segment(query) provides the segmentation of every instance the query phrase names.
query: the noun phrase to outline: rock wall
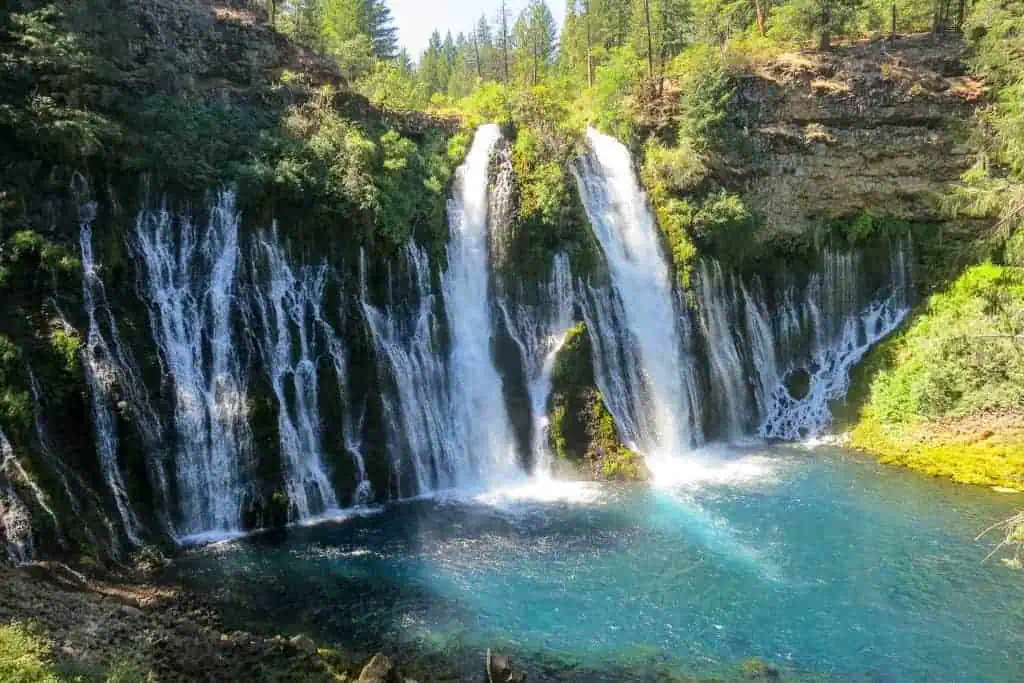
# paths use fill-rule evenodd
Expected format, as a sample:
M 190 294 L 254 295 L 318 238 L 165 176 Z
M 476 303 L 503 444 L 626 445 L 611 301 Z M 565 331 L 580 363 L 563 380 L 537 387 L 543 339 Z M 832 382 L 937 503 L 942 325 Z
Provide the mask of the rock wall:
M 718 172 L 763 219 L 770 232 L 800 232 L 821 218 L 844 217 L 866 212 L 917 222 L 944 220 L 935 198 L 970 166 L 975 157 L 965 126 L 983 91 L 983 83 L 966 74 L 965 45 L 958 37 L 919 36 L 852 46 L 829 53 L 794 53 L 751 67 L 739 76 L 727 112 L 740 137 L 724 153 Z

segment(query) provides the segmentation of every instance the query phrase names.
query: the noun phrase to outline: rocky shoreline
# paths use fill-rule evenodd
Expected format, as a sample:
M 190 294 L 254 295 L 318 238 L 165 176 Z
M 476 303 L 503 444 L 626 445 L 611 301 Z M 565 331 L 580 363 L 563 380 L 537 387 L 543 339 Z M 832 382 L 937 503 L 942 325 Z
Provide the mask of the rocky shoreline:
M 364 683 L 387 683 L 411 680 L 401 676 L 393 660 L 381 653 L 365 663 L 350 660 L 345 654 L 302 635 L 268 637 L 248 632 L 228 630 L 218 613 L 200 597 L 179 588 L 155 585 L 143 574 L 131 573 L 92 578 L 58 562 L 40 562 L 17 568 L 0 567 L 0 627 L 30 633 L 49 644 L 51 655 L 42 657 L 48 674 L 59 680 L 218 681 L 360 681 Z M 0 648 L 0 680 L 32 680 L 18 669 L 20 653 Z
M 348 681 L 354 683 L 412 683 L 431 681 L 478 681 L 482 683 L 525 683 L 533 680 L 630 680 L 627 672 L 615 672 L 610 679 L 605 674 L 568 667 L 565 671 L 526 672 L 519 669 L 508 655 L 488 650 L 480 653 L 479 676 L 467 677 L 454 663 L 440 660 L 428 664 L 393 653 L 357 654 L 317 641 L 306 635 L 271 635 L 232 629 L 212 602 L 186 589 L 153 581 L 153 567 L 122 568 L 112 572 L 91 567 L 81 571 L 58 562 L 37 562 L 19 567 L 0 566 L 0 682 L 15 683 L 82 681 L 128 682 L 141 681 Z M 708 683 L 725 680 L 778 681 L 784 677 L 772 664 L 755 659 L 744 662 L 735 675 L 722 678 L 675 677 L 664 673 L 651 680 Z

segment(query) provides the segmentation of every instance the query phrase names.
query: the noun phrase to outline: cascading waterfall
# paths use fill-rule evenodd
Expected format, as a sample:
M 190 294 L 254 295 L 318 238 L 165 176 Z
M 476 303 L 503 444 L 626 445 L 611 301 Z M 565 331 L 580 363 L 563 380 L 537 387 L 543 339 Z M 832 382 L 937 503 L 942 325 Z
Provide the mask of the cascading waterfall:
M 162 364 L 173 381 L 175 423 L 177 431 L 177 477 L 182 533 L 192 537 L 241 530 L 241 510 L 250 450 L 246 403 L 246 384 L 243 361 L 233 333 L 239 248 L 238 235 L 240 216 L 236 211 L 233 192 L 219 193 L 202 236 L 189 216 L 174 218 L 167 210 L 139 212 L 132 245 L 144 267 L 140 269 L 142 289 L 148 294 L 152 332 L 161 353 Z
M 909 311 L 908 266 L 909 240 L 901 240 L 890 245 L 890 263 L 882 285 L 863 268 L 861 252 L 824 250 L 821 256 L 822 266 L 804 285 L 784 276 L 773 293 L 765 292 L 758 278 L 747 284 L 735 276 L 727 276 L 717 262 L 702 262 L 696 282 L 697 313 L 703 336 L 719 428 L 716 435 L 734 439 L 755 433 L 764 438 L 795 440 L 818 434 L 832 424 L 829 403 L 846 396 L 850 370 L 873 345 L 894 330 Z M 806 389 L 795 396 L 789 385 L 799 374 Z
M 635 176 L 628 150 L 614 139 L 588 128 L 589 153 L 582 159 L 576 178 L 593 231 L 601 245 L 611 273 L 612 291 L 588 288 L 584 307 L 594 349 L 600 388 L 624 437 L 649 459 L 668 460 L 681 454 L 695 439 L 693 408 L 688 403 L 692 393 L 685 384 L 693 381 L 683 350 L 670 270 L 660 245 L 657 229 Z
M 35 540 L 33 534 L 31 511 L 18 492 L 19 485 L 30 492 L 35 503 L 49 519 L 58 535 L 61 529 L 57 516 L 49 503 L 45 493 L 20 463 L 6 434 L 0 429 L 0 534 L 4 538 L 9 561 L 15 564 L 23 564 L 32 560 L 35 552 Z
M 458 168 L 448 209 L 451 236 L 448 246 L 448 268 L 441 281 L 447 315 L 451 345 L 448 370 L 452 405 L 452 423 L 458 431 L 462 447 L 454 462 L 455 483 L 460 486 L 484 484 L 521 474 L 503 395 L 502 381 L 492 355 L 492 309 L 489 296 L 488 231 L 488 168 L 492 152 L 501 137 L 500 128 L 492 123 L 478 128 L 465 162 Z
M 139 523 L 131 505 L 118 460 L 118 438 L 115 415 L 111 406 L 113 391 L 117 381 L 117 373 L 114 367 L 114 357 L 106 340 L 102 334 L 97 316 L 97 302 L 106 303 L 103 283 L 97 272 L 93 255 L 91 221 L 83 221 L 80 226 L 80 245 L 83 273 L 83 294 L 88 321 L 87 340 L 82 352 L 86 379 L 92 396 L 92 418 L 100 467 L 107 487 L 114 501 L 126 535 L 133 544 L 139 545 Z
M 344 342 L 323 314 L 321 307 L 315 307 L 313 311 L 316 324 L 324 341 L 326 351 L 330 357 L 335 373 L 340 400 L 345 408 L 342 418 L 342 428 L 345 450 L 351 456 L 356 469 L 356 484 L 352 500 L 353 505 L 368 504 L 373 499 L 373 488 L 368 476 L 363 450 L 363 432 L 367 406 L 365 396 L 357 417 L 353 418 L 353 395 L 349 385 L 348 372 L 348 353 Z M 344 320 L 344 312 L 339 310 L 339 319 Z
M 767 414 L 771 400 L 771 393 L 775 390 L 779 375 L 777 368 L 777 351 L 768 312 L 763 300 L 763 296 L 753 295 L 741 283 L 741 287 L 745 317 L 745 329 L 750 349 L 757 382 L 756 393 L 756 405 L 759 417 Z M 783 313 L 781 328 L 785 330 L 791 329 L 790 317 Z
M 509 332 L 519 348 L 525 374 L 531 410 L 531 451 L 534 463 L 534 474 L 549 476 L 552 469 L 552 455 L 548 443 L 548 421 L 547 402 L 552 389 L 552 376 L 557 355 L 562 346 L 573 323 L 574 301 L 573 281 L 568 255 L 559 252 L 553 259 L 550 278 L 539 285 L 536 302 L 531 304 L 524 303 L 525 294 L 521 292 L 517 303 L 501 298 L 499 302 Z
M 34 429 L 41 453 L 52 473 L 59 479 L 62 491 L 71 508 L 76 520 L 85 520 L 86 510 L 76 490 L 88 496 L 94 512 L 104 527 L 109 546 L 116 554 L 120 551 L 118 535 L 113 523 L 105 512 L 102 500 L 85 482 L 79 473 L 69 467 L 54 453 L 44 421 L 44 408 L 45 400 L 42 388 L 33 369 L 29 367 L 28 372 L 33 400 Z M 88 523 L 81 523 L 78 528 L 95 548 L 102 545 Z M 63 545 L 65 539 L 61 527 L 56 527 L 58 541 Z M 62 319 L 65 328 L 70 334 L 73 328 Z M 71 484 L 73 479 L 75 488 Z
M 388 300 L 383 307 L 375 307 L 370 300 L 365 255 L 361 255 L 360 306 L 372 336 L 383 386 L 382 399 L 388 425 L 388 449 L 391 454 L 397 497 L 420 494 L 439 488 L 450 488 L 457 484 L 457 459 L 463 456 L 463 445 L 459 442 L 451 421 L 447 368 L 440 341 L 441 323 L 437 317 L 428 253 L 411 241 L 404 246 L 398 266 L 404 280 L 396 283 L 389 267 Z M 416 487 L 414 491 L 401 491 L 402 452 L 406 454 Z M 395 289 L 404 292 L 400 300 L 394 300 Z
M 323 465 L 318 398 L 319 385 L 314 345 L 317 328 L 323 324 L 322 303 L 326 285 L 327 265 L 300 268 L 297 276 L 290 266 L 275 231 L 269 235 L 261 234 L 253 241 L 252 270 L 256 283 L 253 288 L 253 296 L 262 325 L 263 337 L 259 344 L 264 367 L 270 379 L 278 404 L 278 435 L 285 472 L 284 481 L 292 518 L 302 520 L 339 507 L 334 491 Z
M 776 337 L 793 333 L 795 325 L 784 321 L 802 321 L 813 326 L 813 343 L 807 362 L 801 365 L 799 359 L 789 359 L 782 374 L 766 363 L 767 370 L 776 372 L 772 389 L 767 398 L 760 429 L 761 437 L 794 440 L 818 434 L 828 427 L 832 420 L 829 403 L 844 398 L 849 387 L 849 373 L 871 347 L 896 329 L 909 312 L 911 303 L 910 276 L 910 257 L 912 250 L 909 238 L 891 242 L 889 251 L 888 286 L 879 291 L 864 290 L 860 264 L 862 256 L 857 252 L 837 253 L 826 250 L 824 274 L 812 278 L 802 302 L 796 303 L 795 297 L 787 298 L 787 306 L 794 307 L 776 314 L 782 323 Z M 787 384 L 787 376 L 798 369 L 807 374 L 807 390 L 804 396 L 794 396 Z M 770 345 L 783 348 L 792 343 L 784 340 Z M 771 349 L 765 348 L 760 354 L 767 357 Z M 762 384 L 769 385 L 773 379 L 763 379 Z
M 747 433 L 749 403 L 746 377 L 740 351 L 743 339 L 737 337 L 732 327 L 731 313 L 737 307 L 735 283 L 729 283 L 718 262 L 703 262 L 697 278 L 696 287 L 698 301 L 697 314 L 705 339 L 713 389 L 711 396 L 718 412 L 725 420 L 725 436 L 735 440 Z

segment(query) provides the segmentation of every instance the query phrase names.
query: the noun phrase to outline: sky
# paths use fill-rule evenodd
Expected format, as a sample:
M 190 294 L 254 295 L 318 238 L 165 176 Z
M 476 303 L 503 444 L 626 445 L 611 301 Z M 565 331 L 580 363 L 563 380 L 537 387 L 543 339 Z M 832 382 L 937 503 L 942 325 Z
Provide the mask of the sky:
M 398 33 L 399 43 L 408 50 L 411 57 L 416 61 L 427 46 L 431 33 L 435 28 L 441 31 L 442 38 L 449 28 L 454 38 L 460 31 L 468 33 L 478 20 L 482 13 L 486 13 L 489 20 L 493 25 L 502 0 L 388 0 Z M 561 26 L 565 11 L 565 0 L 546 0 L 557 24 Z M 527 4 L 527 0 L 507 0 L 512 21 Z

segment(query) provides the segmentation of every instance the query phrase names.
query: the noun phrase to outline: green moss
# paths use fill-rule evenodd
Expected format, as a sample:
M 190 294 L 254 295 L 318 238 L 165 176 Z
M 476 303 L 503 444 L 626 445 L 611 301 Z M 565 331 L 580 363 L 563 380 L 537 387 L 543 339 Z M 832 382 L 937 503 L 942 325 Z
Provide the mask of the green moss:
M 551 445 L 557 458 L 566 460 L 569 456 L 568 447 L 568 441 L 565 434 L 566 416 L 566 409 L 564 397 L 558 396 L 555 400 L 549 416 L 549 430 Z
M 903 331 L 872 351 L 858 376 L 865 385 L 863 405 L 852 432 L 854 446 L 879 454 L 884 460 L 969 483 L 1024 487 L 1024 358 L 1022 354 L 1024 323 L 1019 316 L 1024 307 L 1024 269 L 984 263 L 967 270 L 945 291 L 932 296 Z
M 587 453 L 587 459 L 592 463 L 595 473 L 605 480 L 641 480 L 646 478 L 642 457 L 622 444 L 613 417 L 609 412 L 599 391 L 593 390 L 590 394 L 589 418 L 590 426 L 588 430 L 591 438 Z
M 547 273 L 553 253 L 560 251 L 568 254 L 575 274 L 585 276 L 594 271 L 597 263 L 597 245 L 592 235 L 570 166 L 579 139 L 575 132 L 550 129 L 544 119 L 538 118 L 552 114 L 532 112 L 536 119 L 525 120 L 516 127 L 512 151 L 512 163 L 515 175 L 515 209 L 507 260 L 498 267 L 513 274 L 516 279 L 540 277 Z
M 562 346 L 557 355 L 552 373 L 553 392 L 565 394 L 574 393 L 584 386 L 593 382 L 593 373 L 590 356 L 590 345 L 586 327 L 583 322 L 578 322 L 568 330 Z
M 73 375 L 79 371 L 81 363 L 82 340 L 74 330 L 67 330 L 62 327 L 51 329 L 50 341 L 54 351 L 60 358 L 64 370 Z
M 913 429 L 884 423 L 870 408 L 863 412 L 859 422 L 851 433 L 851 445 L 876 456 L 884 463 L 902 466 L 928 474 L 951 479 L 960 483 L 1003 487 L 1024 491 L 1024 429 L 1011 434 L 995 434 L 988 437 L 984 432 L 971 435 L 966 441 L 962 435 L 949 432 Z

